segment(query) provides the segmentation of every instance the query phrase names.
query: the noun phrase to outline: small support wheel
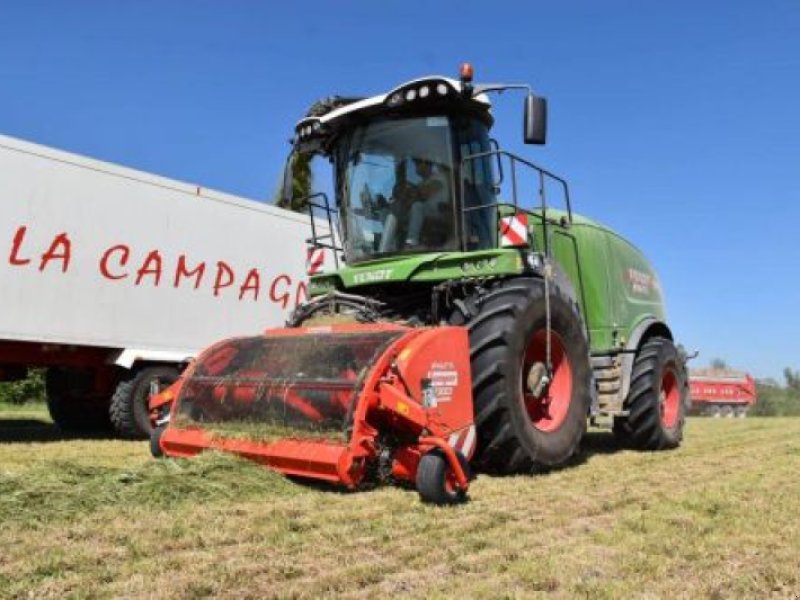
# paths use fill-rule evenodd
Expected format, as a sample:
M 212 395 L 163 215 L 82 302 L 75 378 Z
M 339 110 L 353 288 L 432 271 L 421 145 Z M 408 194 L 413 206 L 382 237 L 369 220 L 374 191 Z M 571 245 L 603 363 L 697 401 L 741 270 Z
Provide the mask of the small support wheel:
M 418 466 L 416 478 L 416 484 L 417 490 L 423 502 L 439 505 L 450 505 L 462 503 L 467 500 L 466 492 L 460 488 L 442 450 L 436 449 L 429 452 L 422 457 Z M 461 467 L 468 479 L 471 478 L 468 462 L 460 452 L 456 451 Z
M 162 458 L 164 455 L 160 442 L 167 425 L 166 424 L 157 426 L 153 429 L 150 435 L 150 449 L 151 453 L 154 458 Z

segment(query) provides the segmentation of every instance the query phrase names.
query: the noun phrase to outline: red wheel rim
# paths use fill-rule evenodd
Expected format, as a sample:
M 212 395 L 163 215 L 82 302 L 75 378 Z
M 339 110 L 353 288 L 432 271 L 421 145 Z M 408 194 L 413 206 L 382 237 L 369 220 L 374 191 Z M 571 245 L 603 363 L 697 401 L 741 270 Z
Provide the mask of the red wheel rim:
M 541 395 L 537 397 L 527 388 L 527 378 L 532 367 L 537 363 L 546 363 L 546 330 L 540 330 L 533 335 L 529 342 L 524 361 L 522 372 L 522 385 L 523 395 L 528 415 L 533 426 L 542 431 L 549 432 L 557 430 L 565 420 L 571 403 L 573 387 L 571 364 L 566 352 L 565 346 L 560 336 L 552 330 L 550 336 L 551 346 L 552 379 L 549 385 Z
M 660 394 L 660 404 L 661 420 L 664 426 L 668 428 L 673 428 L 677 424 L 679 412 L 680 396 L 676 375 L 673 369 L 665 369 L 661 379 Z

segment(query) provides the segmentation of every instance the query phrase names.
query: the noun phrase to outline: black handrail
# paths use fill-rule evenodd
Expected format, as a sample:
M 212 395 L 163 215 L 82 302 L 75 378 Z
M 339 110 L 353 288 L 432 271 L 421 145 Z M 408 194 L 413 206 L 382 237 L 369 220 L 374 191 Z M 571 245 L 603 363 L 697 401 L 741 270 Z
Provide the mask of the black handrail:
M 309 212 L 312 235 L 305 242 L 310 244 L 315 248 L 322 248 L 332 250 L 334 257 L 335 268 L 339 270 L 339 253 L 343 251 L 341 247 L 336 244 L 336 230 L 334 226 L 334 222 L 333 215 L 338 215 L 338 210 L 331 207 L 327 194 L 323 192 L 318 192 L 302 198 L 301 201 L 306 201 Z M 317 229 L 315 213 L 315 208 L 324 212 L 328 227 L 329 234 L 318 234 Z M 320 198 L 324 199 L 324 204 L 313 201 Z M 339 220 L 335 219 L 338 225 Z

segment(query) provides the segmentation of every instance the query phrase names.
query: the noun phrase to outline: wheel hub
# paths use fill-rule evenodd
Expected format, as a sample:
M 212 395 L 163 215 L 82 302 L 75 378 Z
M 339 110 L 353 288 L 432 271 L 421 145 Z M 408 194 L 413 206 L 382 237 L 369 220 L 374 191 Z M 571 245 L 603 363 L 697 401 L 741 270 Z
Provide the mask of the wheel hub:
M 546 363 L 547 357 L 547 337 L 546 330 L 541 330 L 531 336 L 523 366 L 523 395 L 527 411 L 532 425 L 541 431 L 550 432 L 559 429 L 565 420 L 572 400 L 572 367 L 562 339 L 556 332 L 550 331 L 550 356 L 551 366 L 549 374 Z

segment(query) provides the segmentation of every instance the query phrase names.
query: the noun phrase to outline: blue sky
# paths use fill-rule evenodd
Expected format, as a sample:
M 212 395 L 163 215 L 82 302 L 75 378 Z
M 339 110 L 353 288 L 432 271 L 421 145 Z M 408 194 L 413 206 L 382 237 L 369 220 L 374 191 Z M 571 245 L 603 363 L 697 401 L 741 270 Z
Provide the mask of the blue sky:
M 661 273 L 671 324 L 684 345 L 702 350 L 701 363 L 718 356 L 759 376 L 778 376 L 786 364 L 800 369 L 800 272 L 797 268 L 800 210 L 800 8 L 796 0 L 752 2 L 621 1 L 595 2 L 298 2 L 130 0 L 126 2 L 6 0 L 0 6 L 0 133 L 17 137 L 257 199 L 271 198 L 287 151 L 292 126 L 312 101 L 327 94 L 374 94 L 426 73 L 454 74 L 460 61 L 473 61 L 478 80 L 527 81 L 550 100 L 549 145 L 539 149 L 520 144 L 520 98 L 505 96 L 498 105 L 495 135 L 504 147 L 524 154 L 569 178 L 575 208 L 618 229 L 644 250 Z

